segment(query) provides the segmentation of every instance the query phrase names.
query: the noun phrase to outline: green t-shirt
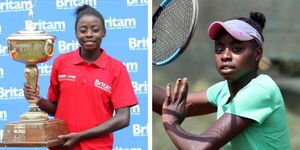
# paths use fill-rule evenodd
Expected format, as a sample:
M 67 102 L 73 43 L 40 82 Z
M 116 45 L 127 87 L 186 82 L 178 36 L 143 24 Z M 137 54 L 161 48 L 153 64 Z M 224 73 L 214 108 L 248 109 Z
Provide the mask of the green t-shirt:
M 230 149 L 235 150 L 290 150 L 290 140 L 289 138 L 287 121 L 285 111 L 284 102 L 280 90 L 276 84 L 269 76 L 265 75 L 259 75 L 239 91 L 230 103 L 226 104 L 230 96 L 227 81 L 221 81 L 207 89 L 207 96 L 210 103 L 217 107 L 217 118 L 220 118 L 224 113 L 228 113 L 247 118 L 254 120 L 255 122 L 252 124 L 236 137 L 225 145 L 224 148 L 230 150 Z

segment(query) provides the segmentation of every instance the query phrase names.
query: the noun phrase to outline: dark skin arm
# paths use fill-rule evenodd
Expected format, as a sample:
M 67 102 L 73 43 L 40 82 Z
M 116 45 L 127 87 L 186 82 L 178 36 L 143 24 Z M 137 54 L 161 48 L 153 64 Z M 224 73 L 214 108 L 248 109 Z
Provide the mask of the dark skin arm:
M 123 128 L 128 126 L 129 125 L 130 115 L 130 111 L 129 107 L 123 107 L 121 108 L 120 108 L 115 111 L 115 115 L 109 120 L 93 128 L 81 132 L 66 134 L 68 135 L 60 135 L 59 138 L 63 139 L 66 141 L 63 145 L 63 147 L 69 148 L 71 147 L 78 142 L 82 140 L 92 138 L 97 137 L 108 134 L 115 131 Z
M 186 103 L 190 106 L 186 108 L 187 110 L 187 116 L 194 116 L 208 114 L 215 112 L 217 111 L 216 107 L 211 104 L 208 100 L 206 94 L 206 90 L 199 92 L 188 93 Z M 152 99 L 153 111 L 161 115 L 162 113 L 162 108 L 166 95 L 166 91 L 154 85 L 152 86 L 153 90 L 152 95 Z
M 248 127 L 254 122 L 253 120 L 226 113 L 220 118 L 216 121 L 205 131 L 199 135 L 190 134 L 180 127 L 180 125 L 183 121 L 185 117 L 187 107 L 186 102 L 188 90 L 188 83 L 186 78 L 182 82 L 177 80 L 174 90 L 173 94 L 171 94 L 171 87 L 172 86 L 168 85 L 166 93 L 166 98 L 163 107 L 162 121 L 168 135 L 176 146 L 180 149 L 194 150 L 195 149 L 212 150 L 221 148 L 224 145 L 238 135 Z

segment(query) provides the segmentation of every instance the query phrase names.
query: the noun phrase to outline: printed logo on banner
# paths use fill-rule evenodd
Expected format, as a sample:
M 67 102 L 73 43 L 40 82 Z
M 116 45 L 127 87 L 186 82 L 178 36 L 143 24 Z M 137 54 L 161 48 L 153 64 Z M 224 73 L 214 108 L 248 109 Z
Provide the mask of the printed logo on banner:
M 148 134 L 148 125 L 133 124 L 132 127 L 133 131 L 132 129 L 133 133 L 133 136 L 147 136 Z
M 50 76 L 51 71 L 52 67 L 52 65 L 44 64 L 46 63 L 40 63 L 42 64 L 38 64 L 39 74 L 39 76 Z
M 71 42 L 67 42 L 63 40 L 59 40 L 58 43 L 58 49 L 59 53 L 66 53 L 74 50 L 80 46 L 78 41 L 76 40 L 72 40 Z
M 148 0 L 127 0 L 127 6 L 130 7 L 145 6 L 147 6 Z
M 24 95 L 22 87 L 21 89 L 19 89 L 15 87 L 3 88 L 5 87 L 0 87 L 0 100 L 13 99 L 11 100 L 16 99 L 24 99 Z
M 138 105 L 136 105 L 130 108 L 130 114 L 133 115 L 140 115 L 140 106 Z
M 0 36 L 2 33 L 2 25 L 0 25 Z
M 65 31 L 66 29 L 66 22 L 64 21 L 47 21 L 39 19 L 40 20 L 38 20 L 34 22 L 33 23 L 35 28 L 40 30 L 49 32 L 58 31 Z M 27 20 L 25 22 L 25 26 L 28 26 L 29 25 L 31 21 Z
M 139 67 L 138 66 L 138 62 L 125 62 L 123 63 L 127 69 L 127 71 L 131 73 L 134 72 L 138 72 Z
M 113 150 L 142 150 L 142 148 L 138 147 L 139 148 L 134 148 L 130 147 L 132 148 L 123 147 L 119 147 L 115 146 L 117 147 L 113 148 Z
M 18 0 L 19 1 L 15 0 L 6 0 L 1 2 L 0 3 L 0 12 L 9 12 L 24 11 L 28 11 L 32 6 L 32 0 L 20 0 L 22 1 Z
M 0 56 L 8 56 L 9 55 L 7 45 L 4 45 L 0 44 Z
M 136 27 L 136 18 L 118 18 L 110 17 L 107 19 L 105 19 L 105 25 L 107 29 L 135 29 Z
M 142 37 L 141 39 L 133 38 L 135 37 L 131 37 L 128 39 L 129 49 L 130 50 L 136 51 L 143 50 L 147 50 L 148 48 L 148 41 L 146 37 Z
M 134 90 L 136 94 L 147 94 L 148 92 L 148 83 L 149 82 L 145 81 L 142 83 L 140 83 L 136 81 L 132 81 L 132 83 Z
M 97 4 L 97 0 L 56 0 L 56 8 L 59 9 L 73 9 L 79 6 L 81 6 L 85 4 L 87 4 L 91 6 L 96 8 Z
M 4 69 L 0 67 L 0 78 L 4 78 Z
M 7 112 L 6 110 L 0 110 L 0 121 L 7 121 L 7 115 L 8 117 Z

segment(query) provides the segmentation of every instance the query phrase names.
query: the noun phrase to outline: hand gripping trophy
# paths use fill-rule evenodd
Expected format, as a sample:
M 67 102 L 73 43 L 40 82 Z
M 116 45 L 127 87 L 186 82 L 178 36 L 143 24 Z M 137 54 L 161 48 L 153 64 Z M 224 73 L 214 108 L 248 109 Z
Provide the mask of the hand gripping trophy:
M 29 106 L 29 112 L 24 113 L 20 117 L 20 122 L 15 122 L 9 123 L 5 125 L 3 133 L 3 139 L 1 144 L 0 142 L 0 146 L 9 147 L 49 147 L 61 144 L 64 142 L 56 137 L 62 134 L 66 134 L 67 130 L 63 120 L 48 120 L 48 114 L 39 110 L 36 104 L 37 100 L 28 100 Z M 33 15 L 32 6 L 29 12 L 29 22 L 23 31 L 19 31 L 15 34 L 12 34 L 7 37 L 8 47 L 9 52 L 12 59 L 16 61 L 22 62 L 26 64 L 25 69 L 25 77 L 27 82 L 35 89 L 37 88 L 38 76 L 38 69 L 36 64 L 44 62 L 48 60 L 53 56 L 54 52 L 53 47 L 55 36 L 39 31 L 35 29 L 32 21 Z

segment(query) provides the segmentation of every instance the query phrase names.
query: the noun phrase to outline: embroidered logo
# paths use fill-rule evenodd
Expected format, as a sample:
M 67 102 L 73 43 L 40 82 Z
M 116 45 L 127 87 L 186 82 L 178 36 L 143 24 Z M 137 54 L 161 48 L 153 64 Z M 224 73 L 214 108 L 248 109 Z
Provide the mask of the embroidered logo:
M 71 81 L 75 81 L 76 77 L 75 75 L 58 75 L 58 80 L 61 81 L 66 80 Z
M 94 86 L 110 93 L 111 93 L 111 86 L 110 86 L 107 84 L 103 82 L 98 79 L 96 79 L 94 83 Z

